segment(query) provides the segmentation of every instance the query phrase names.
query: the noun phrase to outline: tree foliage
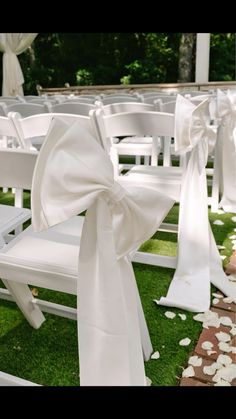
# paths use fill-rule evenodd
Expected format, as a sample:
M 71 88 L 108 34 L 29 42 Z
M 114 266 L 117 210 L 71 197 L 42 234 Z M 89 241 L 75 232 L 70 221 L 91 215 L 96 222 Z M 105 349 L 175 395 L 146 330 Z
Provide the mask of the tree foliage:
M 179 50 L 182 33 L 40 33 L 36 38 L 32 46 L 33 52 L 27 51 L 18 56 L 25 79 L 24 90 L 25 94 L 31 94 L 36 93 L 36 85 L 40 84 L 44 87 L 62 87 L 66 83 L 73 85 L 96 85 L 130 83 L 174 83 L 178 81 Z M 233 80 L 235 76 L 235 33 L 213 33 L 211 37 L 210 80 Z M 194 47 L 191 59 L 192 63 L 191 81 L 194 81 L 194 68 L 195 50 Z

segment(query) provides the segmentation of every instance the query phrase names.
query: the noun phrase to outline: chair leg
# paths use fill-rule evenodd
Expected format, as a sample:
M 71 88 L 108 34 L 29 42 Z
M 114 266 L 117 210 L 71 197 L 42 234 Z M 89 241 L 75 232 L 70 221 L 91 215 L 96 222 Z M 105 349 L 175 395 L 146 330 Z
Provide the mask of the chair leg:
M 32 301 L 33 296 L 28 286 L 24 284 L 14 282 L 1 279 L 11 294 L 20 309 L 29 323 L 33 328 L 38 329 L 45 320 L 45 318 L 39 307 L 33 304 Z

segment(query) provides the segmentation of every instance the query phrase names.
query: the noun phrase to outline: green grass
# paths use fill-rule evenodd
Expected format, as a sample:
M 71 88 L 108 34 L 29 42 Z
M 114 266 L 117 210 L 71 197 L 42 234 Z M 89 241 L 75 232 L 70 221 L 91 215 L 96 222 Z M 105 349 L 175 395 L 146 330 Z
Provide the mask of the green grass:
M 39 330 L 32 329 L 14 303 L 0 300 L 0 370 L 46 386 L 79 386 L 79 369 L 77 339 L 77 322 L 52 315 L 46 314 L 46 320 Z M 183 370 L 186 366 L 189 355 L 195 346 L 201 331 L 201 324 L 193 320 L 193 313 L 169 308 L 176 313 L 183 313 L 187 314 L 187 320 L 183 321 L 177 316 L 171 321 L 163 315 L 168 308 L 155 305 L 153 300 L 165 296 L 174 273 L 173 269 L 167 269 L 134 263 L 134 269 L 147 322 L 149 329 L 154 351 L 159 350 L 161 357 L 157 360 L 151 360 L 145 363 L 146 374 L 152 381 L 154 386 L 177 386 Z M 225 214 L 221 215 L 208 213 L 210 220 L 217 244 L 223 245 L 227 248 L 220 253 L 227 256 L 224 265 L 232 252 L 231 242 L 228 237 L 232 234 L 235 226 L 231 219 L 233 214 Z M 176 254 L 177 246 L 177 235 L 168 233 L 158 232 L 148 241 L 142 245 L 141 250 L 171 255 Z M 46 299 L 59 303 L 76 307 L 76 297 L 39 288 L 39 298 Z M 168 215 L 166 222 L 177 222 L 178 216 L 178 205 L 175 205 Z M 0 193 L 0 203 L 14 203 L 11 193 L 5 194 Z M 191 344 L 187 347 L 178 346 L 179 341 L 188 336 L 191 340 Z M 212 224 L 215 219 L 220 219 L 225 222 L 223 226 L 216 226 Z M 25 205 L 29 207 L 29 192 L 25 197 Z

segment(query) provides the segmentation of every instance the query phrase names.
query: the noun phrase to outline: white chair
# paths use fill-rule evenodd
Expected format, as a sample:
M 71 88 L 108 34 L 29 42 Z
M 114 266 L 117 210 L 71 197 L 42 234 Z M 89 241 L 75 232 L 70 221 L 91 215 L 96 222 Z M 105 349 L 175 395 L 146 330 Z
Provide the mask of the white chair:
M 48 112 L 53 113 L 66 113 L 80 115 L 88 116 L 90 111 L 91 110 L 95 109 L 95 105 L 90 103 L 80 103 L 67 101 L 62 103 L 54 105 L 48 102 L 47 103 Z
M 93 137 L 77 123 L 69 126 L 56 118 L 53 122 L 46 140 L 41 150 L 33 181 L 32 206 L 34 227 L 39 231 L 43 228 L 47 230 L 35 233 L 30 226 L 0 252 L 0 276 L 13 295 L 14 299 L 32 326 L 39 327 L 44 320 L 40 308 L 59 314 L 74 318 L 77 310 L 63 308 L 55 304 L 47 305 L 43 302 L 34 300 L 26 286 L 30 284 L 76 295 L 78 286 L 79 306 L 79 324 L 80 376 L 82 385 L 146 385 L 143 361 L 142 346 L 146 360 L 150 357 L 152 349 L 130 263 L 126 256 L 147 237 L 150 237 L 173 204 L 173 200 L 159 194 L 154 189 L 138 187 L 127 192 L 114 182 L 112 166 L 108 157 L 97 140 Z M 110 234 L 107 228 L 114 217 L 115 232 Z M 122 213 L 122 228 L 127 234 L 126 241 L 118 226 Z M 87 209 L 86 218 L 74 215 Z M 109 202 L 116 211 L 111 214 Z M 113 246 L 113 233 L 118 247 Z M 79 245 L 81 248 L 78 267 Z M 60 170 L 55 177 L 57 166 Z M 78 271 L 80 276 L 77 284 Z M 85 254 L 89 248 L 89 255 Z M 65 165 L 60 166 L 63 160 Z
M 36 114 L 22 119 L 18 113 L 12 113 L 11 116 L 15 129 L 20 140 L 23 148 L 30 149 L 34 146 L 38 151 L 42 145 L 47 134 L 51 122 L 53 118 L 57 117 L 61 117 L 65 121 L 71 124 L 77 120 L 79 120 L 81 125 L 87 129 L 91 131 L 92 127 L 88 116 L 74 114 L 64 113 L 52 113 Z
M 46 106 L 44 105 L 46 104 L 39 104 L 27 102 L 28 103 L 20 103 L 7 106 L 6 110 L 7 114 L 10 112 L 19 112 L 22 117 L 26 117 L 31 115 L 44 113 L 49 111 L 48 110 Z
M 31 185 L 34 167 L 37 157 L 37 153 L 33 152 L 27 152 L 20 149 L 0 149 L 0 185 L 4 187 L 14 187 L 21 191 L 25 189 L 31 189 Z M 26 208 L 22 208 L 22 199 L 20 200 L 18 195 L 15 192 L 15 206 L 5 205 L 0 205 L 0 229 L 1 245 L 3 246 L 15 236 L 8 234 L 14 230 L 18 233 L 21 231 L 20 227 L 23 223 L 31 218 L 31 211 Z

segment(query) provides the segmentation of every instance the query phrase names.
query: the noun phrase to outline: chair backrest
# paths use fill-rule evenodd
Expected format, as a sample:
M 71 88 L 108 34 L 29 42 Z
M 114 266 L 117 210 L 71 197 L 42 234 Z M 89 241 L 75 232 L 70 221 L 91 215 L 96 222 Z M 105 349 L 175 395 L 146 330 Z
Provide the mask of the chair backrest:
M 91 110 L 95 109 L 95 105 L 87 103 L 72 103 L 68 101 L 59 104 L 55 104 L 55 105 L 47 103 L 49 113 L 66 113 L 80 115 L 88 116 L 90 111 Z
M 62 118 L 63 120 L 72 124 L 75 121 L 79 120 L 81 125 L 82 126 L 94 135 L 93 122 L 88 116 L 72 114 L 56 113 L 35 114 L 26 118 L 21 118 L 19 114 L 15 113 L 16 114 L 11 114 L 14 124 L 16 130 L 22 144 L 24 144 L 24 148 L 29 148 L 32 146 L 34 137 L 45 137 L 46 136 L 51 122 L 53 118 L 58 117 Z M 41 144 L 43 142 L 44 138 L 42 138 Z
M 140 102 L 122 102 L 118 103 L 110 104 L 102 106 L 102 109 L 105 115 L 108 115 L 116 113 L 131 112 L 153 111 L 155 111 L 155 109 L 154 105 L 142 103 Z
M 108 115 L 104 115 L 103 111 L 100 109 L 95 111 L 94 116 L 96 119 L 96 124 L 98 131 L 98 135 L 105 149 L 109 150 L 109 143 L 107 139 L 110 137 L 124 136 L 141 136 L 148 135 L 153 137 L 162 136 L 174 137 L 174 115 L 172 114 L 157 112 L 131 112 Z
M 12 149 L 2 148 L 0 151 L 0 185 L 4 187 L 12 187 L 30 190 L 31 188 L 33 173 L 38 153 L 34 151 L 28 151 L 20 149 Z
M 7 108 L 7 113 L 12 112 L 19 112 L 22 117 L 26 117 L 31 115 L 44 113 L 48 111 L 45 105 L 40 104 L 28 103 L 30 102 L 26 103 L 21 103 L 10 105 Z
M 161 99 L 157 99 L 159 100 L 154 101 L 154 105 L 159 105 L 160 112 L 169 113 L 175 113 L 176 101 L 176 100 L 169 102 L 164 103 Z
M 103 105 L 112 104 L 123 102 L 141 102 L 141 100 L 136 96 L 130 96 L 122 95 L 124 96 L 119 95 L 115 96 L 116 95 L 108 95 L 110 96 L 103 97 L 101 100 L 103 104 Z

